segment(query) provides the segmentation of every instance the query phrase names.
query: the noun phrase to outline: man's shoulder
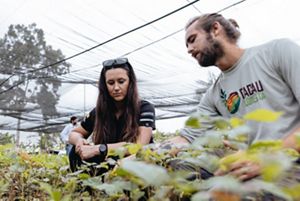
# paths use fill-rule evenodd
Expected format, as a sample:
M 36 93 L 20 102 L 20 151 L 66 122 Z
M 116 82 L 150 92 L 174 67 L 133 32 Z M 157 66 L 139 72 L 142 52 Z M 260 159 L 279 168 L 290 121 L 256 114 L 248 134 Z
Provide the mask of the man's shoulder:
M 269 57 L 268 59 L 276 58 L 279 55 L 285 54 L 287 49 L 293 49 L 296 47 L 296 43 L 291 40 L 287 38 L 282 38 L 278 39 L 275 39 L 259 45 L 251 47 L 252 48 L 247 48 L 248 58 L 247 56 L 248 61 L 251 61 L 256 58 L 266 58 L 266 56 Z
M 61 132 L 61 135 L 66 133 L 67 132 L 72 128 L 72 124 L 70 123 L 68 123 Z
M 73 125 L 72 123 L 68 123 L 66 126 L 66 128 L 70 128 L 74 126 Z
M 287 47 L 285 46 L 290 46 L 291 44 L 295 44 L 294 43 L 291 39 L 285 38 L 281 38 L 279 39 L 275 39 L 268 42 L 262 45 L 262 47 L 280 48 Z
M 213 83 L 212 85 L 207 88 L 206 92 L 211 93 L 212 93 L 212 92 L 217 90 L 218 92 L 220 90 L 220 86 L 221 78 L 222 74 L 221 73 Z

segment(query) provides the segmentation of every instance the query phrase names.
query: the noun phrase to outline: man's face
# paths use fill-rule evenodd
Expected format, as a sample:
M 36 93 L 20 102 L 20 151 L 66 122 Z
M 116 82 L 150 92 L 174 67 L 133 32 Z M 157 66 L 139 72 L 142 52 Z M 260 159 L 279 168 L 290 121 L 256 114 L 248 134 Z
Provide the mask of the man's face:
M 79 119 L 76 119 L 72 121 L 72 124 L 75 125 L 77 124 L 78 120 Z
M 192 55 L 198 62 L 200 65 L 204 67 L 216 65 L 217 60 L 224 55 L 224 52 L 220 42 L 215 39 L 213 39 L 211 33 L 206 33 L 204 30 L 200 29 L 200 30 L 196 28 L 197 24 L 197 22 L 195 22 L 189 26 L 186 31 L 186 37 L 185 35 L 186 44 L 188 51 L 188 53 Z

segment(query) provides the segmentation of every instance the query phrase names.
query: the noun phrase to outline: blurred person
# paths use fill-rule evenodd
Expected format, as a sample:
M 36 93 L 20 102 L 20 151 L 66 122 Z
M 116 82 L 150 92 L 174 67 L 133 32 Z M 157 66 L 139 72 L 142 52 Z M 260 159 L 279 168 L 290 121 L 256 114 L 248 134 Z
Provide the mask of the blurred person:
M 77 127 L 78 120 L 76 116 L 72 116 L 70 119 L 70 124 L 69 122 L 61 132 L 60 135 L 61 139 L 65 144 L 65 148 L 67 156 L 70 153 L 72 146 L 69 142 L 69 136 L 72 131 L 75 127 Z
M 221 70 L 221 74 L 215 82 L 208 90 L 200 102 L 198 109 L 198 114 L 214 117 L 222 116 L 226 118 L 241 117 L 250 112 L 256 109 L 266 109 L 274 111 L 282 111 L 283 113 L 279 120 L 275 124 L 250 121 L 246 124 L 253 130 L 249 134 L 249 138 L 248 145 L 258 140 L 271 140 L 282 139 L 285 147 L 293 148 L 300 152 L 300 149 L 296 143 L 296 133 L 300 131 L 300 80 L 298 77 L 300 74 L 300 47 L 293 42 L 287 39 L 278 39 L 259 46 L 244 49 L 239 47 L 237 44 L 240 34 L 239 27 L 235 20 L 229 19 L 225 19 L 222 15 L 215 13 L 201 15 L 194 18 L 189 21 L 185 28 L 186 33 L 185 38 L 186 46 L 189 54 L 198 61 L 199 65 L 203 67 L 216 66 Z M 259 164 L 249 162 L 245 163 L 233 163 L 228 173 L 219 170 L 214 174 L 221 175 L 229 173 L 235 176 L 241 180 L 247 180 L 259 175 L 261 169 Z M 173 143 L 190 143 L 207 131 L 212 129 L 212 125 L 206 124 L 208 122 L 203 122 L 201 129 L 186 128 L 182 129 L 179 136 L 169 140 Z
M 75 146 L 69 155 L 71 170 L 74 171 L 82 164 L 82 160 L 89 162 L 93 162 L 98 164 L 105 160 L 107 153 L 110 149 L 114 149 L 129 143 L 137 143 L 145 145 L 152 142 L 152 132 L 155 128 L 155 111 L 152 104 L 139 98 L 136 77 L 133 69 L 127 58 L 119 58 L 104 61 L 98 84 L 98 88 L 99 92 L 97 100 L 96 106 L 83 120 L 80 126 L 73 130 L 69 137 L 69 142 Z M 93 144 L 89 143 L 86 139 L 93 133 L 92 138 Z

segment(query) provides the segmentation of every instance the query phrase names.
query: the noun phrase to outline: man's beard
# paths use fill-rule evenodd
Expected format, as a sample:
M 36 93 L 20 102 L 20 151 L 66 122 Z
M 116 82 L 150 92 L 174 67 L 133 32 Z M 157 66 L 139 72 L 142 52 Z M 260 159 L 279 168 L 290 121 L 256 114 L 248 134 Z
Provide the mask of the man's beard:
M 202 50 L 201 56 L 198 62 L 202 67 L 206 67 L 215 65 L 217 60 L 224 55 L 224 51 L 219 41 L 215 40 L 212 39 L 211 35 L 208 35 L 207 38 L 207 42 L 208 46 Z

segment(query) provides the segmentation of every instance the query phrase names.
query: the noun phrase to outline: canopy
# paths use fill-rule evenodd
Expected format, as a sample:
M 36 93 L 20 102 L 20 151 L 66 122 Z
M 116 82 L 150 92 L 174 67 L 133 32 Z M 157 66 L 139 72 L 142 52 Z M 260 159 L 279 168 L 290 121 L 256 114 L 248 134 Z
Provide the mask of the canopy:
M 108 1 L 86 0 L 62 1 L 40 0 L 2 0 L 0 19 L 1 24 L 0 33 L 2 37 L 10 24 L 29 24 L 34 23 L 45 31 L 46 41 L 56 49 L 61 49 L 67 60 L 72 65 L 69 73 L 59 76 L 63 84 L 60 90 L 60 98 L 57 108 L 59 115 L 45 122 L 42 117 L 40 109 L 30 104 L 26 106 L 27 111 L 23 112 L 20 130 L 24 131 L 53 132 L 61 130 L 62 125 L 69 121 L 71 115 L 82 117 L 95 106 L 97 95 L 97 83 L 104 60 L 119 57 L 128 57 L 137 75 L 139 92 L 141 98 L 148 100 L 155 105 L 158 120 L 185 116 L 190 114 L 194 111 L 202 96 L 216 78 L 219 72 L 215 67 L 201 68 L 187 52 L 184 40 L 184 26 L 191 17 L 209 12 L 219 12 L 227 18 L 233 18 L 238 22 L 242 36 L 239 42 L 240 46 L 245 48 L 263 43 L 275 38 L 286 37 L 298 42 L 300 34 L 300 29 L 297 25 L 300 18 L 299 7 L 299 0 L 241 0 L 194 0 L 112 0 Z M 14 116 L 2 113 L 0 129 L 11 130 L 17 130 L 17 122 Z

